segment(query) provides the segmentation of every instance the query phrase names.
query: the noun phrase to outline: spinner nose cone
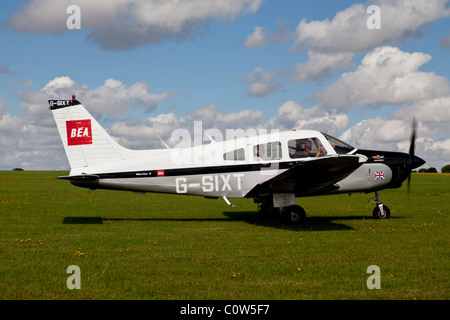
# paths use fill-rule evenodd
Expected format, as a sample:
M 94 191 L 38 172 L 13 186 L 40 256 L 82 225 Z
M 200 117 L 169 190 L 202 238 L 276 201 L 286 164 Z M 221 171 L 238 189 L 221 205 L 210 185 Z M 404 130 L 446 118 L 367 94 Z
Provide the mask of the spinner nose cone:
M 419 157 L 415 156 L 413 156 L 411 160 L 411 168 L 414 169 L 419 167 L 426 163 L 426 161 L 425 161 Z

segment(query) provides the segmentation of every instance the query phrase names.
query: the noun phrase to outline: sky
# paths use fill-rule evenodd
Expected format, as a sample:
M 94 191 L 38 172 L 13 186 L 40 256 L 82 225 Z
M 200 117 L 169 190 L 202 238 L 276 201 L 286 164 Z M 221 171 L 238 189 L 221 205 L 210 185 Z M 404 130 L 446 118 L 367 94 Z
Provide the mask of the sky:
M 68 170 L 69 166 L 47 99 L 70 99 L 73 94 L 121 145 L 133 149 L 164 148 L 161 140 L 171 146 L 175 145 L 172 135 L 177 128 L 191 130 L 198 120 L 205 130 L 213 128 L 225 133 L 227 129 L 264 130 L 315 129 L 336 136 L 358 148 L 408 152 L 413 118 L 418 122 L 415 154 L 427 161 L 424 168 L 435 167 L 438 171 L 450 162 L 450 0 L 377 0 L 371 1 L 225 0 L 41 0 L 19 1 L 10 0 L 0 4 L 0 171 L 19 167 L 28 170 Z

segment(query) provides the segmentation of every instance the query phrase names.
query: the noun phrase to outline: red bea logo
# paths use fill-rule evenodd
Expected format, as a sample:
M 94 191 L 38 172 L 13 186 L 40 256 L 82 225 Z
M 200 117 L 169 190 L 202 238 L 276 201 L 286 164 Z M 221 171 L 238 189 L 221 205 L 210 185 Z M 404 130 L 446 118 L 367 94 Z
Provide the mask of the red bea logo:
M 66 121 L 67 136 L 68 144 L 69 146 L 78 145 L 92 144 L 92 138 L 91 119 L 85 120 Z

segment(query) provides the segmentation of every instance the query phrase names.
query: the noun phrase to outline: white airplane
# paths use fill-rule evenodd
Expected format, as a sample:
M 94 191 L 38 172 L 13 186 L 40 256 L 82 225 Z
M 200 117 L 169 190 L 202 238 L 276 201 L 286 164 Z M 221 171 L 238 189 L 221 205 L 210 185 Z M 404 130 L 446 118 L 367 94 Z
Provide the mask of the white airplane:
M 73 96 L 71 100 L 49 100 L 49 105 L 55 119 L 71 169 L 70 174 L 58 178 L 69 180 L 74 186 L 92 189 L 126 190 L 141 193 L 149 192 L 203 196 L 207 198 L 223 198 L 228 205 L 233 206 L 227 198 L 253 198 L 261 214 L 282 213 L 289 222 L 296 223 L 304 221 L 306 217 L 305 210 L 296 204 L 296 197 L 347 193 L 345 194 L 375 192 L 375 197 L 369 201 L 376 204 L 372 217 L 385 219 L 390 217 L 390 209 L 381 202 L 378 191 L 389 188 L 399 188 L 410 175 L 411 170 L 422 165 L 426 162 L 414 155 L 415 129 L 414 124 L 409 153 L 367 150 L 358 149 L 327 134 L 311 130 L 296 130 L 253 136 L 243 136 L 234 139 L 181 148 L 146 150 L 131 150 L 120 146 Z

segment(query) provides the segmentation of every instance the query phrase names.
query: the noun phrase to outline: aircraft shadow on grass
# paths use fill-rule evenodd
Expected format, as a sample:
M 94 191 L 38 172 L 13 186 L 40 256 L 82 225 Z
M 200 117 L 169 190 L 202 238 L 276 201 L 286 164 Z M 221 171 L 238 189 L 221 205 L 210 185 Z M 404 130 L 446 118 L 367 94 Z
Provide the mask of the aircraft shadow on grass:
M 103 222 L 128 221 L 139 221 L 148 222 L 157 221 L 200 222 L 226 222 L 241 221 L 255 226 L 268 227 L 279 229 L 284 229 L 300 231 L 313 231 L 354 230 L 354 228 L 343 223 L 340 222 L 344 221 L 359 220 L 368 218 L 365 216 L 346 216 L 308 217 L 304 223 L 298 224 L 291 224 L 287 223 L 280 217 L 263 217 L 258 214 L 258 212 L 246 211 L 241 212 L 223 212 L 224 217 L 212 218 L 114 218 L 92 217 L 64 217 L 62 224 L 103 224 Z
M 267 217 L 262 216 L 256 212 L 224 212 L 223 214 L 228 217 L 232 221 L 242 221 L 252 225 L 275 228 L 278 229 L 284 229 L 300 231 L 319 231 L 342 230 L 354 230 L 354 228 L 335 221 L 344 220 L 359 220 L 363 218 L 362 216 L 357 216 L 339 217 L 333 216 L 323 217 L 308 217 L 303 223 L 293 224 L 286 222 L 281 216 Z

